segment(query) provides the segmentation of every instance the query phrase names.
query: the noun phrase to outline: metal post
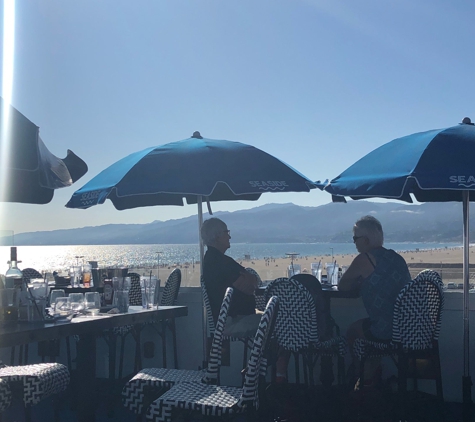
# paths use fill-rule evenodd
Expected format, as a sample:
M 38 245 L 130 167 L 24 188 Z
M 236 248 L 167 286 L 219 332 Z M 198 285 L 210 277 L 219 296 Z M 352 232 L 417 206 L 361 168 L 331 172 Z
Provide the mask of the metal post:
M 331 263 L 333 263 L 333 252 L 334 248 L 331 247 L 330 250 L 331 248 Z
M 158 254 L 157 255 L 157 280 L 159 280 L 159 272 L 160 254 L 163 252 L 159 251 L 154 253 Z
M 463 420 L 467 422 L 472 420 L 471 417 L 471 409 L 472 405 L 471 392 L 472 381 L 470 375 L 469 330 L 469 313 L 470 309 L 469 294 L 469 191 L 463 191 L 463 324 L 464 328 L 463 345 L 463 376 L 462 380 L 463 396 Z
M 204 250 L 204 246 L 201 237 L 201 227 L 203 222 L 202 207 L 202 197 L 201 195 L 197 197 L 198 213 L 198 233 L 200 256 L 200 284 L 201 282 L 201 277 L 203 274 L 203 266 Z M 207 326 L 206 309 L 203 301 L 202 305 L 203 341 L 202 349 L 203 347 L 203 368 L 207 367 Z

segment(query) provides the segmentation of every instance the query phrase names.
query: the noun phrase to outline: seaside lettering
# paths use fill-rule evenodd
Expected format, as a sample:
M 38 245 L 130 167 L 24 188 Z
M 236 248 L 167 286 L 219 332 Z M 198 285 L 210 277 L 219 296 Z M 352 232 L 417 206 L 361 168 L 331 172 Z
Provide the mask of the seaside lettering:
M 249 181 L 250 185 L 254 187 L 262 189 L 275 188 L 282 188 L 288 186 L 286 182 L 287 181 Z
M 475 176 L 469 175 L 471 176 L 464 176 L 458 175 L 460 176 L 450 176 L 449 179 L 451 183 L 457 183 L 462 184 L 475 183 Z
M 99 189 L 98 191 L 94 191 L 85 193 L 81 195 L 81 201 L 88 201 L 93 199 L 97 199 L 100 193 Z

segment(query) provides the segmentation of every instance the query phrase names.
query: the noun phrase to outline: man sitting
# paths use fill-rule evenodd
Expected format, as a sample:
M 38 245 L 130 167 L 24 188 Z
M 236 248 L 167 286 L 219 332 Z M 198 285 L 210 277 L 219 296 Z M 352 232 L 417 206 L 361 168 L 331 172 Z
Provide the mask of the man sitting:
M 217 218 L 211 218 L 203 222 L 201 229 L 201 237 L 207 248 L 203 263 L 203 279 L 207 290 L 214 321 L 217 322 L 220 306 L 228 286 L 234 288 L 233 298 L 228 315 L 224 335 L 234 337 L 245 337 L 254 336 L 262 315 L 256 313 L 254 292 L 257 286 L 258 282 L 255 276 L 249 273 L 233 259 L 224 253 L 230 248 L 230 232 L 224 222 Z

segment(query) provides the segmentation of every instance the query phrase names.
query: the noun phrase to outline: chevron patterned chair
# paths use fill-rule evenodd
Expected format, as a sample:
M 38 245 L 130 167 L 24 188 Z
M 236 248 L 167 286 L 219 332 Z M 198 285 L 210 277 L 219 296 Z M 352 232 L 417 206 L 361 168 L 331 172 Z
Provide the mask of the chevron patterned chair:
M 219 371 L 221 363 L 221 351 L 223 336 L 222 334 L 225 326 L 229 308 L 232 298 L 233 288 L 228 288 L 222 302 L 214 335 L 210 352 L 209 360 L 207 369 L 202 371 L 159 368 L 146 368 L 142 370 L 125 385 L 122 394 L 123 405 L 137 415 L 142 415 L 148 407 L 150 403 L 175 384 L 185 382 L 196 382 L 210 384 L 217 384 L 219 379 Z
M 201 285 L 204 305 L 206 310 L 207 324 L 208 332 L 211 337 L 214 335 L 215 328 L 215 324 L 207 291 L 206 287 L 204 283 L 203 277 L 201 277 Z M 252 337 L 235 337 L 223 336 L 224 340 L 237 341 L 242 342 L 244 347 L 243 356 L 243 367 L 245 367 L 247 363 L 247 356 L 248 348 L 252 347 Z
M 174 368 L 178 370 L 177 338 L 176 340 L 176 328 L 175 319 L 174 318 L 167 320 L 163 320 L 160 322 L 154 322 L 152 323 L 162 340 L 162 351 L 163 367 L 167 368 L 167 330 L 169 329 L 172 333 Z M 160 299 L 159 306 L 173 306 L 177 304 L 178 296 L 181 284 L 181 270 L 176 267 L 170 274 L 166 282 Z
M 147 420 L 157 422 L 171 422 L 174 411 L 183 410 L 189 412 L 197 412 L 206 417 L 215 417 L 221 420 L 237 414 L 247 413 L 251 415 L 259 406 L 259 378 L 262 373 L 261 366 L 263 364 L 264 354 L 277 311 L 279 301 L 277 297 L 271 297 L 263 314 L 255 336 L 242 387 L 216 386 L 189 382 L 177 384 L 153 402 L 147 410 Z
M 256 304 L 256 308 L 260 311 L 264 311 L 266 304 L 266 303 L 265 299 L 263 295 L 256 295 L 255 298 Z M 259 275 L 253 268 L 248 267 L 247 266 L 246 271 L 252 274 L 257 278 L 258 282 L 258 287 L 262 287 L 263 283 Z
M 309 291 L 295 279 L 279 278 L 269 283 L 265 293 L 266 298 L 273 296 L 279 297 L 279 314 L 277 318 L 273 336 L 279 346 L 290 352 L 294 356 L 296 381 L 300 382 L 300 369 L 299 356 L 303 356 L 304 383 L 314 385 L 313 371 L 318 359 L 322 356 L 336 357 L 338 361 L 338 383 L 343 384 L 345 375 L 344 364 L 344 356 L 347 350 L 346 339 L 341 336 L 336 336 L 324 341 L 320 340 L 318 329 L 315 303 Z
M 27 422 L 31 420 L 31 407 L 50 396 L 62 392 L 68 387 L 70 380 L 70 375 L 67 367 L 61 364 L 53 363 L 42 363 L 38 364 L 19 366 L 7 366 L 0 369 L 0 378 L 8 383 L 12 389 L 14 384 L 19 385 L 25 409 L 25 418 Z M 55 411 L 55 419 L 58 420 L 58 415 Z
M 411 377 L 414 381 L 414 388 L 417 392 L 417 379 L 428 376 L 417 372 L 417 359 L 427 359 L 431 369 L 429 379 L 435 379 L 437 397 L 442 403 L 443 395 L 440 360 L 438 343 L 444 300 L 442 279 L 437 272 L 430 270 L 424 270 L 417 275 L 414 280 L 405 285 L 398 296 L 394 307 L 392 340 L 388 343 L 382 343 L 361 339 L 356 340 L 353 347 L 353 353 L 360 363 L 360 385 L 364 385 L 364 368 L 366 359 L 373 357 L 391 356 L 398 369 L 398 391 L 400 402 L 399 411 L 404 412 L 407 395 L 407 379 Z
M 1 413 L 10 406 L 12 398 L 12 395 L 11 390 L 9 384 L 6 380 L 0 378 L 0 421 L 1 419 Z

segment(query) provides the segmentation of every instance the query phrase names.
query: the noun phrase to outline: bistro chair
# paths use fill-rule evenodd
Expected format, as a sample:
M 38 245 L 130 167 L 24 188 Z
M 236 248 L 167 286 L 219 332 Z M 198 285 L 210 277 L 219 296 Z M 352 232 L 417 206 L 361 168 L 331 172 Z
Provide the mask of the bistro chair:
M 162 351 L 163 367 L 167 368 L 167 329 L 171 330 L 172 336 L 173 347 L 174 367 L 178 369 L 177 341 L 176 336 L 176 327 L 175 320 L 173 317 L 172 319 L 162 320 L 160 324 L 153 321 L 153 325 L 160 336 L 162 340 Z M 181 270 L 176 267 L 170 274 L 166 282 L 159 302 L 159 306 L 172 306 L 176 305 L 181 284 Z
M 122 392 L 122 398 L 124 406 L 133 412 L 138 415 L 142 415 L 148 407 L 150 403 L 175 384 L 185 382 L 196 382 L 210 384 L 216 384 L 219 380 L 219 371 L 221 363 L 221 352 L 223 336 L 222 334 L 225 326 L 229 308 L 231 302 L 233 290 L 232 288 L 228 288 L 222 302 L 218 319 L 214 333 L 207 369 L 202 371 L 159 368 L 146 368 L 142 370 L 127 383 Z
M 255 295 L 256 307 L 258 310 L 263 312 L 265 308 L 266 304 L 265 299 L 263 295 Z M 257 278 L 258 282 L 258 288 L 260 288 L 264 285 L 258 273 L 252 268 L 246 267 L 246 271 L 252 274 Z
M 203 277 L 201 277 L 201 285 L 203 297 L 203 301 L 206 309 L 207 325 L 209 336 L 213 337 L 215 330 L 215 324 L 208 295 L 206 286 L 204 282 Z M 234 341 L 238 341 L 242 342 L 244 347 L 243 356 L 243 368 L 247 365 L 247 351 L 252 345 L 252 337 L 235 337 L 223 336 L 224 340 Z
M 341 385 L 344 381 L 344 356 L 346 352 L 346 339 L 338 335 L 327 340 L 321 340 L 318 331 L 317 315 L 315 303 L 309 291 L 296 280 L 292 278 L 278 278 L 269 284 L 265 293 L 266 299 L 276 295 L 279 299 L 279 314 L 277 318 L 273 335 L 278 345 L 288 351 L 294 356 L 296 381 L 300 382 L 299 365 L 299 355 L 303 357 L 304 383 L 314 385 L 313 371 L 318 359 L 322 356 L 336 357 L 338 361 L 338 381 Z
M 5 380 L 0 378 L 0 421 L 2 420 L 1 416 L 2 412 L 8 408 L 11 404 L 12 399 L 12 395 L 9 383 Z
M 53 363 L 41 363 L 37 364 L 20 366 L 9 366 L 0 368 L 0 378 L 5 382 L 7 382 L 14 395 L 17 390 L 20 394 L 25 407 L 25 419 L 27 422 L 31 421 L 31 407 L 50 396 L 62 392 L 68 387 L 70 380 L 70 375 L 67 367 L 61 364 Z M 58 409 L 55 405 L 55 420 L 59 420 Z
M 40 272 L 35 269 L 31 268 L 25 268 L 22 272 L 23 277 L 22 278 L 23 285 L 27 285 L 32 278 L 43 278 L 43 276 Z M 18 357 L 18 364 L 20 365 L 29 363 L 28 362 L 29 346 L 30 345 L 27 344 L 19 346 Z M 15 346 L 11 347 L 10 365 L 15 365 Z
M 254 338 L 254 342 L 241 388 L 237 387 L 208 385 L 199 383 L 181 383 L 175 385 L 161 396 L 152 402 L 147 411 L 147 419 L 156 422 L 170 422 L 174 413 L 178 410 L 201 413 L 205 417 L 213 416 L 221 419 L 239 414 L 246 413 L 250 416 L 259 406 L 259 378 L 262 373 L 263 357 L 277 311 L 279 301 L 277 297 L 271 297 L 263 314 Z
M 414 382 L 414 388 L 417 392 L 417 378 L 426 378 L 435 379 L 437 397 L 442 403 L 443 395 L 440 360 L 438 343 L 444 300 L 442 280 L 437 272 L 430 270 L 424 270 L 417 275 L 415 279 L 411 281 L 402 288 L 396 300 L 393 317 L 393 329 L 391 342 L 383 343 L 360 339 L 356 340 L 353 347 L 353 354 L 360 362 L 360 385 L 364 385 L 364 369 L 366 358 L 390 356 L 396 365 L 398 372 L 398 392 L 400 403 L 399 410 L 404 413 L 407 396 L 407 379 L 412 378 Z M 417 359 L 427 359 L 432 370 L 429 378 L 426 374 L 418 374 Z

